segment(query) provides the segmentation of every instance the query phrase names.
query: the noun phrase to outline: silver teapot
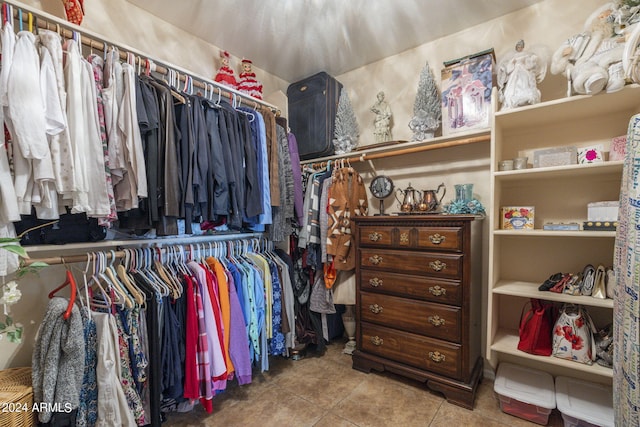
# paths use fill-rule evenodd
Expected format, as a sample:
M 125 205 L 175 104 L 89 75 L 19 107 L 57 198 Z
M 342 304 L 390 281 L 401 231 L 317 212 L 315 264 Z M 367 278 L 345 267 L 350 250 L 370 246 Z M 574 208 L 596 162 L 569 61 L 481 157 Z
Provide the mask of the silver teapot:
M 409 186 L 403 190 L 401 189 L 397 189 L 395 196 L 397 200 L 400 204 L 400 208 L 401 212 L 410 212 L 416 210 L 418 206 L 418 203 L 421 197 L 419 194 L 422 192 L 413 188 L 409 182 Z M 400 192 L 403 196 L 402 202 L 398 196 Z

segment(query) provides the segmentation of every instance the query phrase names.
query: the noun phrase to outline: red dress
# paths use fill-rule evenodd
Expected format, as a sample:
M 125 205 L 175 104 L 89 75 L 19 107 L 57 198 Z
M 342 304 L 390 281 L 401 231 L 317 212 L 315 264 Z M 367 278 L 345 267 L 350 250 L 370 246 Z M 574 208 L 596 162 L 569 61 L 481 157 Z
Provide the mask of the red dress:
M 238 82 L 236 78 L 234 70 L 228 66 L 221 66 L 215 76 L 214 81 L 219 82 L 223 84 L 232 88 L 237 89 L 238 87 Z
M 238 86 L 238 90 L 251 96 L 258 99 L 262 99 L 262 93 L 263 87 L 261 83 L 257 81 L 255 73 L 251 72 L 244 72 L 240 74 L 240 82 Z

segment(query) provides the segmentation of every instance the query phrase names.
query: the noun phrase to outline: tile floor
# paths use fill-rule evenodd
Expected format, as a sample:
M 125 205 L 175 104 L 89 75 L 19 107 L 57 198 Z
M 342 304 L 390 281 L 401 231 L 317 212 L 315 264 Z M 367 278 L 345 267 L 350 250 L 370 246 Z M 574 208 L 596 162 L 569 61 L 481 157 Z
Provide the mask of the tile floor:
M 273 427 L 308 426 L 320 427 L 393 426 L 410 427 L 414 426 L 445 427 L 479 426 L 486 427 L 507 426 L 516 427 L 537 425 L 501 412 L 498 401 L 494 394 L 492 380 L 483 380 L 477 393 L 474 410 L 470 411 L 447 402 L 442 395 L 430 391 L 420 383 L 389 373 L 373 372 L 369 374 L 351 369 L 351 356 L 342 353 L 344 343 L 340 340 L 330 343 L 322 356 L 309 355 L 297 361 L 278 357 L 270 359 L 270 370 L 261 374 L 254 371 L 253 384 L 238 387 L 236 382 L 230 384 L 225 392 L 215 397 L 213 401 L 214 408 L 212 414 L 207 414 L 199 404 L 193 412 L 169 414 L 163 427 L 176 426 Z M 550 426 L 563 426 L 563 421 L 559 413 L 554 409 L 549 420 Z

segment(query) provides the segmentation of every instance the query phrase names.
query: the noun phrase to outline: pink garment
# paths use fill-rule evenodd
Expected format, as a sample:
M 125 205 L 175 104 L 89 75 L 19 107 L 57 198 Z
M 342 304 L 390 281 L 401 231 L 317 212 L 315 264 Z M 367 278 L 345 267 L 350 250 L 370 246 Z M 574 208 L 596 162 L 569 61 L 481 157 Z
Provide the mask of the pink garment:
M 220 341 L 222 337 L 219 336 L 210 295 L 207 286 L 206 274 L 203 268 L 195 262 L 191 261 L 187 265 L 196 278 L 197 284 L 202 296 L 204 313 L 205 324 L 208 341 L 210 368 L 211 379 L 223 376 L 226 372 L 226 367 L 225 358 Z

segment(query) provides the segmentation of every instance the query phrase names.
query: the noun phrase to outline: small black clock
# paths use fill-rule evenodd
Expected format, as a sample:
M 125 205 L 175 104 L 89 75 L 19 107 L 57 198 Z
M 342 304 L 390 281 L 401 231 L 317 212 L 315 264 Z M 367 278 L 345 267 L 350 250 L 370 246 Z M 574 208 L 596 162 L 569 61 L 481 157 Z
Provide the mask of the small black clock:
M 379 175 L 372 180 L 369 188 L 372 194 L 375 198 L 379 199 L 380 205 L 379 211 L 380 211 L 378 215 L 385 215 L 384 210 L 384 199 L 393 193 L 394 187 L 392 180 L 388 177 L 384 175 Z

